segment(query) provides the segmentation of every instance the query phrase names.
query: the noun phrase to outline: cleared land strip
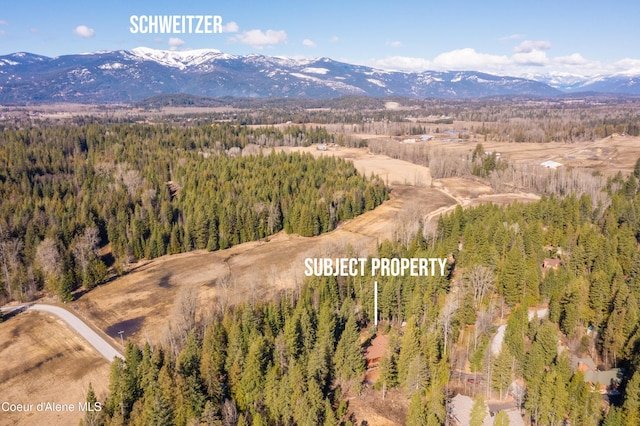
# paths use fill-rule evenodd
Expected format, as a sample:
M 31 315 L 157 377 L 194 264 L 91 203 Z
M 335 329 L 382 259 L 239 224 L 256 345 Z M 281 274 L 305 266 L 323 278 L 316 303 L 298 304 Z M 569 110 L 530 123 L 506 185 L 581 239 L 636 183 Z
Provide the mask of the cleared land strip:
M 13 307 L 2 308 L 2 312 L 12 312 L 16 310 L 26 310 L 30 309 L 49 313 L 58 317 L 67 323 L 69 327 L 80 335 L 106 359 L 111 362 L 116 357 L 123 358 L 123 355 L 93 330 L 89 326 L 76 316 L 70 312 L 60 307 L 51 305 L 39 304 L 26 304 Z

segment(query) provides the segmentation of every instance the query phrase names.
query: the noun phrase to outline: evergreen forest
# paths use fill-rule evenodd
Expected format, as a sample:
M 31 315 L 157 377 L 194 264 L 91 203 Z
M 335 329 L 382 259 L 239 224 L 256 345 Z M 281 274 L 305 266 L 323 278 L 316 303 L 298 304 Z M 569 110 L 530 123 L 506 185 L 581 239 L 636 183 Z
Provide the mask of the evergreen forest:
M 260 148 L 275 145 L 307 145 L 313 142 L 330 142 L 331 138 L 323 129 L 291 126 L 281 130 L 270 127 L 253 129 L 225 124 L 183 128 L 171 125 L 80 123 L 76 125 L 5 128 L 0 135 L 0 300 L 32 300 L 42 288 L 68 301 L 77 287 L 91 288 L 107 279 L 111 271 L 119 275 L 135 261 L 199 249 L 216 250 L 267 237 L 282 230 L 309 237 L 330 231 L 342 220 L 354 217 L 381 204 L 390 192 L 378 178 L 361 176 L 350 162 L 327 156 L 315 159 L 309 154 L 288 154 Z

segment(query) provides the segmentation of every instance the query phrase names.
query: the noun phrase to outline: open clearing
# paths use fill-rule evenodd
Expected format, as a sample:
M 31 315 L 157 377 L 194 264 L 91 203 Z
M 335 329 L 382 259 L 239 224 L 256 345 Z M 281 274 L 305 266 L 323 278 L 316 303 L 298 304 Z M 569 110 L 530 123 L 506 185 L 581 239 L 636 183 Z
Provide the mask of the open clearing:
M 561 163 L 566 167 L 575 167 L 595 169 L 606 175 L 611 175 L 619 172 L 628 173 L 632 171 L 636 161 L 640 156 L 640 137 L 626 136 L 615 134 L 609 137 L 592 142 L 566 143 L 553 142 L 547 143 L 521 143 L 484 141 L 480 139 L 461 142 L 445 142 L 439 139 L 429 142 L 430 147 L 460 152 L 469 152 L 473 150 L 477 143 L 481 143 L 486 151 L 496 152 L 518 164 L 529 164 L 538 165 L 544 161 L 551 160 Z
M 39 425 L 60 425 L 77 424 L 82 415 L 78 413 L 78 403 L 85 401 L 89 383 L 91 383 L 99 399 L 104 400 L 108 389 L 109 363 L 79 336 L 68 328 L 64 322 L 51 315 L 35 311 L 26 311 L 8 319 L 0 325 L 0 358 L 2 362 L 0 373 L 1 402 L 28 404 L 35 404 L 31 412 L 1 412 L 0 424 Z M 76 412 L 36 412 L 36 404 L 40 402 L 50 402 L 75 405 Z

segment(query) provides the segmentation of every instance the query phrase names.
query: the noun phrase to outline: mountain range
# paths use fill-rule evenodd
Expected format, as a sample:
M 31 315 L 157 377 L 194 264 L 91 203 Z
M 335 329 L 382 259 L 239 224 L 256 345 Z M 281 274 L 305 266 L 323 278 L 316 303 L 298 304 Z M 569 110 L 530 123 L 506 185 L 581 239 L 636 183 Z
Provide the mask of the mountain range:
M 473 98 L 508 95 L 522 95 L 548 97 L 570 92 L 593 92 L 628 95 L 640 95 L 640 77 L 619 75 L 584 78 L 573 76 L 558 79 L 553 76 L 534 76 L 526 78 L 493 75 L 474 71 L 435 71 L 413 72 L 388 71 L 336 61 L 329 58 L 295 59 L 254 54 L 241 56 L 230 55 L 214 49 L 203 49 L 187 51 L 166 51 L 141 47 L 130 50 L 102 51 L 83 54 L 66 55 L 52 58 L 23 52 L 0 56 L 0 104 L 23 104 L 61 102 L 100 103 L 129 103 L 156 95 L 180 93 L 211 97 L 290 97 L 329 98 L 347 95 L 357 95 L 377 97 L 396 96 L 415 98 Z

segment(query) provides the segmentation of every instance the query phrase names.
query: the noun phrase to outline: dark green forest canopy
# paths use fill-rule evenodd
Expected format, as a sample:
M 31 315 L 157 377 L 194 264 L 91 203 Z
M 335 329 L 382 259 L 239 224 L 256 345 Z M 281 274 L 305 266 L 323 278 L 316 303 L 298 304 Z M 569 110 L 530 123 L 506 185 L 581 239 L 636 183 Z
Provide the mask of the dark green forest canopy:
M 76 127 L 66 126 L 2 131 L 0 135 L 0 238 L 3 250 L 2 296 L 28 299 L 28 293 L 41 285 L 66 297 L 79 282 L 89 288 L 104 279 L 107 266 L 96 255 L 98 247 L 108 247 L 117 271 L 131 261 L 198 249 L 216 250 L 266 237 L 281 230 L 311 236 L 333 230 L 338 222 L 375 208 L 387 198 L 388 190 L 380 179 L 361 176 L 350 162 L 327 156 L 315 159 L 309 154 L 262 153 L 253 145 L 300 144 L 330 140 L 323 130 L 292 127 L 283 130 L 223 125 L 182 128 L 169 126 L 90 124 Z

